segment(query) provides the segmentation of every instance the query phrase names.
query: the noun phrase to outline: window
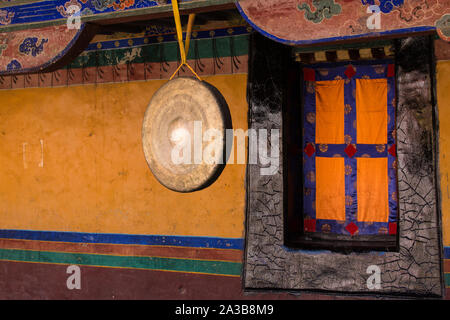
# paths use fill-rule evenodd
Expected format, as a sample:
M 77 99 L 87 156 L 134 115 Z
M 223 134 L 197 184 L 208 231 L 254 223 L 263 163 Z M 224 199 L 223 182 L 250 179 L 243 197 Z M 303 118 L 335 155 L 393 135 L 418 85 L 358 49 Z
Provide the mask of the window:
M 325 55 L 315 53 L 319 48 L 304 48 L 293 53 L 291 48 L 254 33 L 250 42 L 248 90 L 249 112 L 249 129 L 272 128 L 281 130 L 280 140 L 282 144 L 283 160 L 278 171 L 274 175 L 264 176 L 259 173 L 265 165 L 261 163 L 248 165 L 247 175 L 246 244 L 243 279 L 245 289 L 319 290 L 333 292 L 403 295 L 438 296 L 442 295 L 441 276 L 438 203 L 436 184 L 434 106 L 432 92 L 432 37 L 420 37 L 400 39 L 392 42 L 393 48 L 386 57 L 379 57 L 374 54 L 376 44 L 363 44 L 364 48 L 372 47 L 372 59 L 364 60 L 367 54 L 352 55 L 349 49 L 350 61 L 335 63 L 336 59 L 326 59 L 334 64 L 318 66 L 300 56 L 301 64 L 292 57 L 298 52 L 305 55 L 314 50 L 314 60 Z M 303 131 L 304 81 L 303 68 L 314 69 L 314 81 L 335 79 L 322 79 L 318 69 L 326 66 L 333 72 L 330 68 L 352 65 L 356 72 L 352 79 L 363 79 L 357 74 L 364 66 L 383 65 L 386 69 L 389 64 L 395 64 L 396 136 L 397 151 L 394 160 L 398 162 L 398 177 L 397 234 L 363 234 L 359 231 L 353 234 L 324 232 L 316 227 L 316 232 L 304 231 L 303 188 Z M 368 289 L 367 282 L 370 276 L 366 271 L 373 265 L 380 266 L 382 283 L 380 289 Z M 386 72 L 380 79 L 386 79 L 388 84 L 392 81 Z M 357 44 L 349 44 L 348 48 L 353 48 Z M 333 50 L 328 47 L 319 50 Z M 310 251 L 317 248 L 320 252 Z M 354 159 L 360 158 L 355 154 Z
M 300 75 L 301 96 L 291 93 L 287 113 L 294 116 L 288 116 L 288 150 L 297 150 L 297 152 L 286 152 L 288 168 L 299 167 L 288 171 L 288 190 L 298 190 L 288 194 L 288 217 L 289 230 L 287 240 L 288 245 L 313 248 L 337 249 L 390 250 L 396 250 L 398 212 L 395 128 L 395 71 L 393 61 L 382 60 L 366 62 L 329 63 L 310 65 L 302 65 L 299 70 Z M 293 108 L 297 108 L 301 111 L 293 112 Z

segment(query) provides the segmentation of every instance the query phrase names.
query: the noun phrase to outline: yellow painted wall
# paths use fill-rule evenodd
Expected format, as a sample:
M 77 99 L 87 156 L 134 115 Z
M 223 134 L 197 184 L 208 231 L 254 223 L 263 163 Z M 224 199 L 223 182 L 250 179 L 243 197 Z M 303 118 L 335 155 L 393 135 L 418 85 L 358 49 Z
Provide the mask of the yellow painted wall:
M 141 130 L 144 113 L 153 94 L 167 80 L 52 88 L 41 88 L 0 91 L 0 229 L 13 229 L 138 234 L 156 234 L 231 237 L 243 237 L 245 193 L 245 165 L 227 165 L 218 180 L 208 188 L 197 192 L 185 194 L 170 191 L 157 182 L 147 165 L 142 149 Z M 217 87 L 225 97 L 230 108 L 234 128 L 247 129 L 246 74 L 205 77 L 206 81 Z
M 441 196 L 442 213 L 443 245 L 446 246 L 450 246 L 450 187 L 449 183 L 450 167 L 450 60 L 437 61 L 437 98 L 439 118 L 439 153 Z

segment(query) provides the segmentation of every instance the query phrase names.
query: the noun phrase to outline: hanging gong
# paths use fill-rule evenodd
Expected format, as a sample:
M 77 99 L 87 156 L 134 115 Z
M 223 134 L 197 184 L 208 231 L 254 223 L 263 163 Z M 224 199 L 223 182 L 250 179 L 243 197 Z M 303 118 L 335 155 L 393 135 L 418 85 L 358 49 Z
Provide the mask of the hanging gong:
M 153 174 L 160 183 L 171 190 L 181 192 L 190 192 L 202 189 L 208 186 L 216 180 L 224 168 L 227 158 L 225 143 L 226 129 L 232 129 L 231 118 L 228 107 L 224 98 L 216 88 L 204 81 L 186 77 L 180 77 L 165 83 L 153 96 L 145 113 L 142 132 L 144 154 L 147 162 Z

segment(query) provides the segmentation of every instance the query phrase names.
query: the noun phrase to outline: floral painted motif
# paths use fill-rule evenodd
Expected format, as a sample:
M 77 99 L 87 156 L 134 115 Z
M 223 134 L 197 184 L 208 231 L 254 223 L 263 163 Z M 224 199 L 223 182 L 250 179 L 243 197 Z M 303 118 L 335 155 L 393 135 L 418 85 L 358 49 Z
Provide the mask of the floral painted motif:
M 20 63 L 20 62 L 15 59 L 13 59 L 7 66 L 7 71 L 19 70 L 23 68 L 22 67 Z
M 381 12 L 385 13 L 389 13 L 396 7 L 402 6 L 404 2 L 404 0 L 379 0 L 380 4 L 379 7 Z M 362 4 L 365 5 L 375 5 L 375 0 L 361 0 Z
M 3 51 L 8 48 L 8 40 L 6 36 L 2 37 L 2 34 L 0 34 L 0 56 L 2 56 Z
M 436 28 L 439 34 L 444 40 L 450 38 L 445 36 L 444 32 L 440 32 L 436 23 L 444 14 L 450 14 L 448 7 L 449 0 L 363 0 L 359 1 L 351 0 L 263 0 L 240 0 L 236 2 L 240 12 L 246 20 L 257 28 L 264 31 L 266 36 L 280 42 L 291 45 L 303 45 L 315 43 L 331 42 L 338 39 L 342 40 L 348 37 L 354 38 L 377 37 L 394 31 L 399 34 L 406 33 L 413 33 L 427 31 Z M 381 22 L 374 30 L 367 24 L 368 18 L 373 16 L 374 11 L 368 8 L 373 5 L 378 7 L 382 15 Z M 272 17 L 281 17 L 289 22 L 289 28 Z M 445 19 L 439 24 L 446 24 Z M 317 28 L 318 23 L 321 27 Z
M 383 153 L 385 149 L 385 145 L 383 144 L 378 144 L 380 145 L 376 145 L 376 149 L 378 153 Z
M 0 55 L 1 57 L 2 53 L 8 46 L 7 44 L 0 44 Z
M 68 17 L 71 13 L 67 10 L 71 6 L 78 6 L 81 12 L 81 16 L 93 15 L 107 11 L 121 11 L 130 8 L 143 8 L 155 6 L 155 1 L 145 0 L 138 0 L 137 2 L 134 0 L 70 0 L 61 5 L 56 8 L 59 13 L 64 17 Z M 160 3 L 165 1 L 156 1 L 158 6 Z
M 10 12 L 6 10 L 0 10 L 0 25 L 8 25 L 12 22 L 11 21 L 15 14 L 14 12 Z
M 309 123 L 313 124 L 311 123 L 315 123 L 315 113 L 311 113 L 313 112 L 309 113 L 306 115 L 306 119 Z
M 41 70 L 58 59 L 58 55 L 66 52 L 72 46 L 73 40 L 79 31 L 75 29 L 67 29 L 67 26 L 64 24 L 59 26 L 20 30 L 9 32 L 4 32 L 0 33 L 0 74 L 11 74 L 11 70 L 17 70 L 29 72 L 37 72 Z
M 322 152 L 327 152 L 328 150 L 328 145 L 326 144 L 319 144 L 319 150 Z
M 344 114 L 349 115 L 352 110 L 352 108 L 350 104 L 345 104 L 344 110 Z
M 57 11 L 64 17 L 68 17 L 71 15 L 68 9 L 68 8 L 72 6 L 76 6 L 80 8 L 80 10 L 82 9 L 82 5 L 76 0 L 70 0 L 65 3 L 64 6 L 59 6 L 57 7 Z
M 381 65 L 377 65 L 373 66 L 373 68 L 376 74 L 383 74 L 385 71 L 385 67 Z
M 84 4 L 88 4 L 88 6 L 92 6 L 98 11 L 103 11 L 107 9 L 112 7 L 115 10 L 123 10 L 132 6 L 135 4 L 135 0 L 79 0 Z
M 423 23 L 428 20 L 431 20 L 438 15 L 442 17 L 442 13 L 448 12 L 448 0 L 437 0 L 433 1 L 425 0 L 418 0 L 414 1 L 407 1 L 401 6 L 394 11 L 398 14 L 399 21 L 404 24 L 410 25 L 413 24 Z
M 317 9 L 314 11 L 312 11 L 310 6 L 306 3 L 299 4 L 296 8 L 301 11 L 305 10 L 305 17 L 306 19 L 315 23 L 320 23 L 324 19 L 331 19 L 335 15 L 340 14 L 342 10 L 341 6 L 333 0 L 313 0 L 313 6 Z
M 25 39 L 19 47 L 19 52 L 24 53 L 22 54 L 30 55 L 30 54 L 34 57 L 40 54 L 44 49 L 44 44 L 48 42 L 48 39 L 41 39 L 39 46 L 38 43 L 38 38 L 36 37 L 30 37 Z
M 437 21 L 436 22 L 436 28 L 439 35 L 443 40 L 450 41 L 450 14 L 445 14 Z

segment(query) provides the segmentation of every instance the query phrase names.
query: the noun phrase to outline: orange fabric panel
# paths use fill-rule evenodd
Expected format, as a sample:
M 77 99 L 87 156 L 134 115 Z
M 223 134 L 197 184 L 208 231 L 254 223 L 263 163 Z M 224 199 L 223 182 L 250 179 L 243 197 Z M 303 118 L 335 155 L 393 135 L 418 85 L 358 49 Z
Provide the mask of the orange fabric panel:
M 388 184 L 388 158 L 357 158 L 357 200 L 358 206 L 357 221 L 374 222 L 387 222 L 389 217 Z
M 356 99 L 357 133 L 357 144 L 387 144 L 387 79 L 356 79 Z
M 344 158 L 330 158 L 316 157 L 316 219 L 320 219 L 345 220 L 345 181 Z
M 344 144 L 344 80 L 335 80 L 331 81 L 316 81 L 316 143 L 325 144 Z

